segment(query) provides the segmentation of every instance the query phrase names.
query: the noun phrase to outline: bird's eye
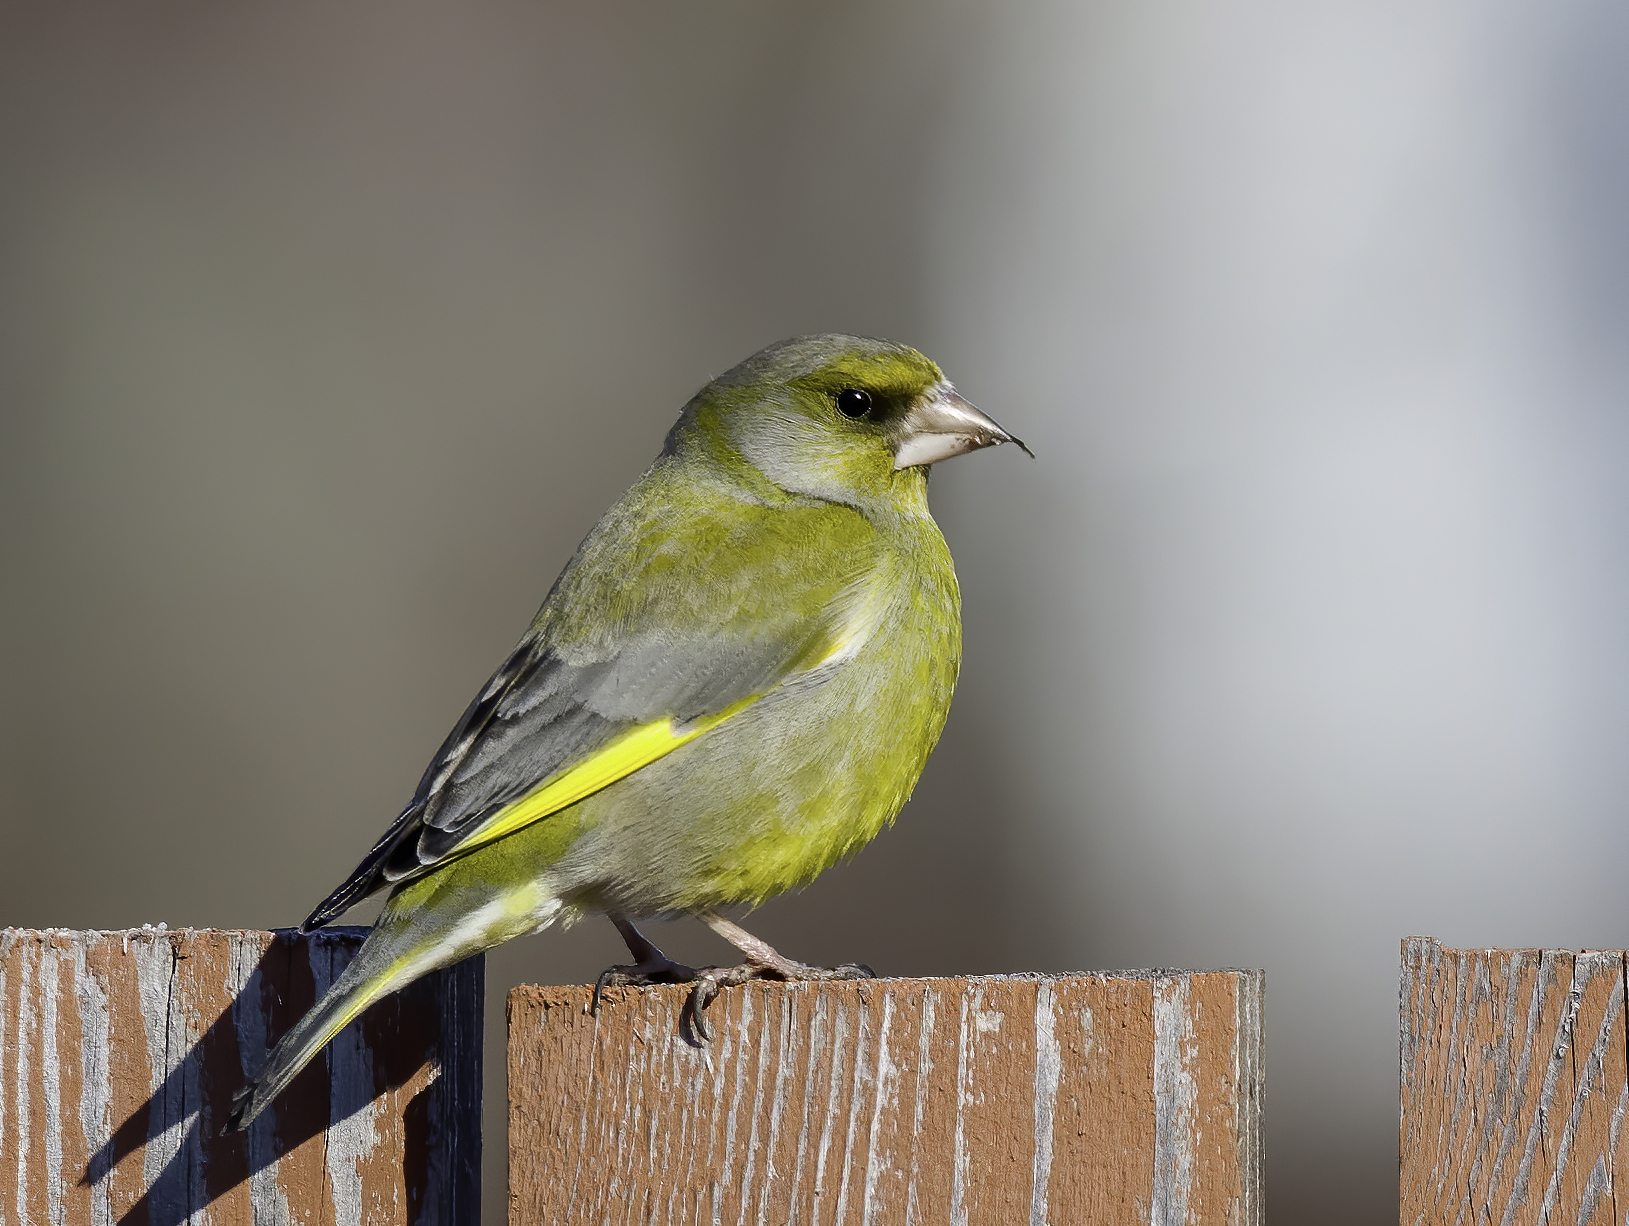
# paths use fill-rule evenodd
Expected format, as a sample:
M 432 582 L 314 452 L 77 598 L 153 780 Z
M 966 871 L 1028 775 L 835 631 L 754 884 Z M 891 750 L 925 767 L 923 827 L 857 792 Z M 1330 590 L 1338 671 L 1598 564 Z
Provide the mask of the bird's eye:
M 836 404 L 839 411 L 849 418 L 861 418 L 872 410 L 872 397 L 868 392 L 858 389 L 846 389 L 839 392 L 836 397 Z

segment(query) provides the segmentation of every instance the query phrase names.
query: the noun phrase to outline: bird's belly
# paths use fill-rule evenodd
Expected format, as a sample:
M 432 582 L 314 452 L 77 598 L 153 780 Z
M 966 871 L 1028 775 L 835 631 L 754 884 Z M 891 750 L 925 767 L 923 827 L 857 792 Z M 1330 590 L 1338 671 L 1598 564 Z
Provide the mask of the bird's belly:
M 774 694 L 710 732 L 582 802 L 583 834 L 554 870 L 559 889 L 581 906 L 645 915 L 758 901 L 803 883 L 870 840 L 895 816 L 908 797 L 943 726 L 957 667 L 959 628 L 953 622 L 879 634 L 821 685 Z

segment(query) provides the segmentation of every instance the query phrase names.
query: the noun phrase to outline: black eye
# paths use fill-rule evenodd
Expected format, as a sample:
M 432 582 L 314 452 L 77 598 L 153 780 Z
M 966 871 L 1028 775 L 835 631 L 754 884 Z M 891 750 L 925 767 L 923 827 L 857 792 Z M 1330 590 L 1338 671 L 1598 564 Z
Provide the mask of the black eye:
M 860 418 L 869 413 L 872 407 L 872 397 L 868 392 L 858 389 L 846 389 L 839 392 L 836 397 L 836 404 L 839 411 L 849 418 Z

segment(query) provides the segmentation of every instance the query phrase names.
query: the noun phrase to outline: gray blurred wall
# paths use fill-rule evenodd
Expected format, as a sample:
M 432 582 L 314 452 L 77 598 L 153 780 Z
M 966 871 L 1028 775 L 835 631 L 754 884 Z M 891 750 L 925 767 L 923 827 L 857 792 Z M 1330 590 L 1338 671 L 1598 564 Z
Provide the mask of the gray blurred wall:
M 917 343 L 1040 455 L 980 454 L 937 472 L 933 497 L 961 569 L 968 621 L 964 680 L 944 743 L 900 824 L 856 861 L 753 916 L 761 934 L 810 960 L 867 959 L 889 974 L 1230 963 L 1269 970 L 1269 1208 L 1274 1223 L 1394 1220 L 1397 939 L 1417 931 L 1468 944 L 1629 944 L 1623 898 L 1629 510 L 1629 9 L 1605 3 L 1244 3 L 638 3 L 596 4 L 3 4 L 0 14 L 0 924 L 289 925 L 345 873 L 408 795 L 429 752 L 521 630 L 574 543 L 650 459 L 678 406 L 704 380 L 781 335 L 839 328 Z M 506 946 L 491 958 L 493 1040 L 508 983 L 588 978 L 617 953 L 605 924 Z M 679 955 L 722 956 L 691 924 L 661 934 Z M 501 1221 L 501 1145 L 490 1146 L 488 1218 Z

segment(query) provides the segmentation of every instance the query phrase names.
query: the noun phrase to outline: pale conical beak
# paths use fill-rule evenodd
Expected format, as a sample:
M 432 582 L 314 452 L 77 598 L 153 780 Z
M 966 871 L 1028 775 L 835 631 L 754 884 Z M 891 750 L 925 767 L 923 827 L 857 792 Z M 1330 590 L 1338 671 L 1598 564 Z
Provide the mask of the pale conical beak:
M 979 449 L 1012 442 L 1033 459 L 1033 455 L 1022 441 L 1006 432 L 993 420 L 946 385 L 941 385 L 932 397 L 914 406 L 904 415 L 895 443 L 895 470 L 926 465 Z

